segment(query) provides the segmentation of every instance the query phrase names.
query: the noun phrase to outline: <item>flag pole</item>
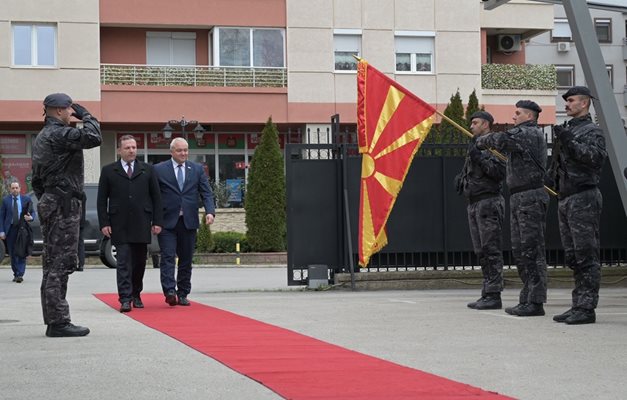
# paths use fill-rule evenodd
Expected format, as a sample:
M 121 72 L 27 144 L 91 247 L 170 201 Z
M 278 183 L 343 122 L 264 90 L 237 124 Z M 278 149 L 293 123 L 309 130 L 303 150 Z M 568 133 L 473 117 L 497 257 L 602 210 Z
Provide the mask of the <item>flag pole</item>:
M 463 127 L 451 119 L 447 116 L 437 110 L 435 112 L 444 119 L 456 128 L 467 136 L 471 138 L 473 137 L 473 134 Z M 494 149 L 487 149 L 492 153 L 500 159 L 507 162 L 507 157 L 501 153 Z M 554 196 L 558 196 L 558 193 L 548 186 L 544 185 L 545 190 L 550 194 Z

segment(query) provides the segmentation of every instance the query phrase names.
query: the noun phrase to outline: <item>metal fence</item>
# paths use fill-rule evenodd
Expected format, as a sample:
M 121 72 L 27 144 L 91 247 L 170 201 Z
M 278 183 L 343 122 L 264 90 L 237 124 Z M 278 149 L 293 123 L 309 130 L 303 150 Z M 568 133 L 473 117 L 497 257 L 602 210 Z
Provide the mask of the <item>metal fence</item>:
M 101 84 L 106 85 L 159 86 L 194 86 L 217 87 L 266 87 L 283 88 L 287 87 L 287 68 L 234 67 L 190 66 L 140 65 L 108 64 L 101 64 Z
M 325 139 L 328 143 L 286 145 L 288 280 L 289 285 L 307 284 L 307 266 L 318 264 L 330 266 L 330 280 L 335 272 L 349 272 L 351 262 L 357 269 L 357 236 L 361 157 L 357 151 L 354 132 L 337 129 Z M 470 269 L 479 267 L 472 250 L 467 220 L 465 199 L 456 194 L 452 181 L 463 165 L 466 148 L 465 138 L 455 139 L 457 143 L 435 143 L 436 140 L 453 140 L 437 135 L 429 135 L 413 162 L 387 224 L 388 245 L 372 257 L 369 265 L 359 272 Z M 604 268 L 627 264 L 627 221 L 611 169 L 608 164 L 604 169 L 600 186 L 604 197 L 601 221 L 601 257 Z M 548 211 L 546 239 L 547 261 L 551 268 L 563 268 L 563 253 L 559 235 L 557 216 L 557 200 L 552 197 Z M 509 230 L 509 205 L 506 201 L 506 216 L 503 229 L 504 260 L 507 268 L 514 266 L 510 249 Z M 353 244 L 352 255 L 348 250 L 348 230 Z M 347 192 L 347 203 L 342 199 L 344 187 Z

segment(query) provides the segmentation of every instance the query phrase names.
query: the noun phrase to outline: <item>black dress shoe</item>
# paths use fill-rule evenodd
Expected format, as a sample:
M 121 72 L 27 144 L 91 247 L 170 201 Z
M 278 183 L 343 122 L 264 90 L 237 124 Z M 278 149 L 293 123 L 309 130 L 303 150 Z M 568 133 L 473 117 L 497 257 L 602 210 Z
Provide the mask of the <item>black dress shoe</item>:
M 48 325 L 50 326 L 46 333 L 46 336 L 51 337 L 75 337 L 84 336 L 89 335 L 90 331 L 87 327 L 76 326 L 70 323 L 65 323 L 63 324 Z
M 165 295 L 165 302 L 171 306 L 175 306 L 177 303 L 177 297 L 174 291 L 168 291 Z
M 580 309 L 575 309 L 572 313 L 564 322 L 569 325 L 574 325 L 596 323 L 596 315 L 594 310 Z
M 121 303 L 120 312 L 123 313 L 130 312 L 131 310 L 131 304 L 129 301 L 125 301 Z
M 12 281 L 12 282 L 16 282 L 17 278 L 17 277 L 14 276 L 13 280 Z
M 179 296 L 178 299 L 178 305 L 185 306 L 189 306 L 191 305 L 189 301 L 186 296 Z
M 528 303 L 519 309 L 516 315 L 523 317 L 534 316 L 544 316 L 545 314 L 542 303 Z
M 23 277 L 19 276 L 21 277 L 16 277 L 15 280 L 16 283 L 22 283 L 23 281 Z
M 144 308 L 143 302 L 139 296 L 132 298 L 132 304 L 134 308 Z
M 553 316 L 553 320 L 556 322 L 562 323 L 566 321 L 567 318 L 573 313 L 573 309 L 572 308 L 561 314 Z

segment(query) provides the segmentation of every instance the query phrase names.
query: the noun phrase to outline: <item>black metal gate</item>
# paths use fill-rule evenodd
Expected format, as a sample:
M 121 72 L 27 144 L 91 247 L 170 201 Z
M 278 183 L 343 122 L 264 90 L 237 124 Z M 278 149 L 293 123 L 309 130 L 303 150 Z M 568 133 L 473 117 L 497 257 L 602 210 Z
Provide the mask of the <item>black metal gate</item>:
M 349 272 L 351 264 L 357 265 L 357 236 L 361 159 L 351 134 L 338 135 L 335 128 L 328 144 L 286 144 L 288 285 L 306 285 L 308 265 L 321 264 L 329 266 L 330 278 L 336 272 Z M 465 269 L 477 266 L 468 229 L 465 200 L 456 193 L 452 183 L 455 175 L 462 169 L 466 144 L 437 144 L 425 142 L 414 159 L 387 224 L 388 245 L 372 257 L 367 268 L 358 271 L 388 271 Z M 627 220 L 611 170 L 605 166 L 600 184 L 604 205 L 601 220 L 601 257 L 604 267 L 627 263 Z M 564 267 L 557 218 L 557 201 L 552 197 L 548 213 L 546 238 L 547 262 L 554 267 Z M 504 254 L 506 266 L 512 265 L 509 236 L 509 210 L 507 207 L 504 228 Z M 348 249 L 347 228 L 347 214 L 353 246 L 351 253 Z M 343 198 L 343 188 L 347 190 L 348 215 Z

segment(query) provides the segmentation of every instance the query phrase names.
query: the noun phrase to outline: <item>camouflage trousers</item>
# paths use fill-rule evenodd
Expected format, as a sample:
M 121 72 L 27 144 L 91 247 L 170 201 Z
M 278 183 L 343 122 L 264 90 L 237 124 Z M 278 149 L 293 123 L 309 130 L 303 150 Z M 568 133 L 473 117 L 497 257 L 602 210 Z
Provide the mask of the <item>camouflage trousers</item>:
M 564 248 L 566 265 L 574 271 L 575 287 L 572 293 L 572 307 L 594 310 L 597 306 L 601 275 L 599 250 L 600 246 L 599 232 L 600 228 L 600 218 L 602 207 L 602 194 L 597 188 L 575 194 L 560 200 L 558 206 L 559 227 L 561 239 Z
M 81 216 L 81 202 L 77 199 L 71 199 L 71 209 L 68 216 L 64 217 L 61 207 L 62 203 L 57 195 L 45 193 L 41 198 L 38 204 L 38 213 L 41 223 L 42 236 L 44 244 L 42 258 L 43 277 L 40 292 L 44 323 L 48 325 L 59 324 L 70 322 L 69 304 L 66 299 L 67 287 L 69 275 L 76 270 L 77 262 L 79 227 Z
M 523 284 L 519 297 L 519 303 L 545 303 L 547 294 L 547 272 L 545 246 L 546 215 L 549 201 L 548 193 L 542 188 L 512 194 L 510 198 L 510 216 L 512 253 L 517 266 L 517 272 Z
M 474 252 L 478 258 L 481 266 L 483 278 L 482 298 L 489 294 L 502 292 L 503 288 L 503 266 L 502 243 L 502 226 L 504 214 L 504 201 L 503 197 L 499 195 L 492 198 L 484 199 L 468 205 L 467 209 L 469 226 Z

